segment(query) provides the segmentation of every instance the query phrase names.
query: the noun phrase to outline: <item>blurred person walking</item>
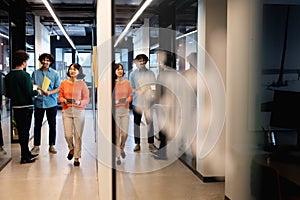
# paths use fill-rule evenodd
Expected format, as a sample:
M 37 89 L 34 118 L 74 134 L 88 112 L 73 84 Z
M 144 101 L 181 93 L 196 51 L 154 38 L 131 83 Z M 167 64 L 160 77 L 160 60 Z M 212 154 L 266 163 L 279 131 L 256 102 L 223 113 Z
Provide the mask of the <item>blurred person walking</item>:
M 135 143 L 134 152 L 139 152 L 141 148 L 140 144 L 141 140 L 140 127 L 142 116 L 144 114 L 148 128 L 148 135 L 149 151 L 153 151 L 157 149 L 154 143 L 154 131 L 153 124 L 150 111 L 151 106 L 153 103 L 153 99 L 155 99 L 155 83 L 156 81 L 154 73 L 146 68 L 146 65 L 148 61 L 148 57 L 144 54 L 138 54 L 135 59 L 137 65 L 137 69 L 130 73 L 129 79 L 133 90 L 133 99 L 132 103 L 133 107 L 134 123 L 134 137 Z
M 124 150 L 126 141 L 128 136 L 129 118 L 130 118 L 129 113 L 129 104 L 132 100 L 132 88 L 129 81 L 128 80 L 124 78 L 125 73 L 124 70 L 123 65 L 118 63 L 119 64 L 115 64 L 115 85 L 114 89 L 115 101 L 115 109 L 116 133 L 116 152 L 117 164 L 120 165 L 121 163 L 121 157 L 125 158 L 126 155 Z

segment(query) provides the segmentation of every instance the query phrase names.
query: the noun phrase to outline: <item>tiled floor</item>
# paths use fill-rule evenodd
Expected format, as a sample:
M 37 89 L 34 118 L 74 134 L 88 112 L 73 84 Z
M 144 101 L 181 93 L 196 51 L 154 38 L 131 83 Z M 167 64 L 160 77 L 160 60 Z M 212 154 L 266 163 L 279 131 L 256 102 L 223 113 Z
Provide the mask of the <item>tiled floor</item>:
M 63 134 L 63 129 L 60 112 L 57 119 L 57 142 L 56 147 L 58 151 L 57 155 L 49 154 L 47 142 L 48 138 L 48 125 L 43 126 L 43 132 L 41 150 L 39 158 L 35 163 L 22 165 L 19 164 L 20 149 L 18 144 L 12 144 L 12 160 L 0 173 L 0 199 L 11 199 L 16 200 L 21 199 L 40 200 L 57 199 L 62 200 L 69 199 L 76 200 L 87 199 L 98 200 L 97 160 L 96 157 L 97 147 L 93 130 L 93 116 L 87 111 L 85 131 L 83 138 L 83 147 L 81 163 L 81 167 L 74 167 L 72 161 L 67 160 L 68 149 Z M 126 146 L 127 156 L 117 168 L 117 200 L 144 200 L 153 199 L 158 200 L 162 199 L 183 200 L 211 200 L 224 199 L 224 183 L 203 183 L 183 164 L 177 160 L 173 162 L 163 161 L 156 161 L 149 152 L 147 144 L 143 141 L 141 153 L 133 153 L 132 149 L 134 145 L 132 136 L 130 135 Z M 147 172 L 143 171 L 147 165 L 153 166 Z M 135 169 L 143 169 L 137 174 Z M 32 146 L 32 140 L 29 145 Z

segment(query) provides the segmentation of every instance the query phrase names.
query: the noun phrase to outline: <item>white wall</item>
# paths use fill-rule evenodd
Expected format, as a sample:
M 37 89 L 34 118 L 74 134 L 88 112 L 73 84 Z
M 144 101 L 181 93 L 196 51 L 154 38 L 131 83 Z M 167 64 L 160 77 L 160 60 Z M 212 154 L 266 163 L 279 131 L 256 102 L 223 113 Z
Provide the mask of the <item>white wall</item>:
M 225 135 L 224 131 L 225 107 L 225 92 L 224 83 L 226 75 L 226 5 L 226 1 L 214 0 L 204 1 L 206 0 L 199 0 L 198 3 L 199 7 L 198 14 L 198 39 L 199 43 L 198 54 L 198 60 L 200 61 L 198 65 L 198 71 L 202 73 L 210 91 L 206 91 L 200 84 L 198 79 L 198 100 L 200 107 L 198 113 L 198 120 L 200 120 L 200 128 L 197 139 L 197 170 L 204 177 L 225 177 Z M 216 83 L 217 85 L 218 94 L 220 97 L 213 94 L 216 90 L 212 89 Z
M 40 64 L 40 63 L 38 60 L 39 55 L 40 55 L 43 53 L 49 53 L 51 52 L 50 45 L 50 39 L 49 32 L 40 22 L 40 18 L 39 16 L 35 16 L 35 64 L 36 68 L 39 68 Z
M 143 26 L 142 26 L 135 32 L 135 36 L 133 38 L 133 49 L 134 57 L 139 54 L 145 54 L 149 59 L 150 42 L 149 23 L 149 19 L 146 18 L 145 17 Z M 150 64 L 147 64 L 147 68 L 148 66 Z
M 252 140 L 251 123 L 250 123 L 253 118 L 253 104 L 255 97 L 255 76 L 257 69 L 256 59 L 257 25 L 256 17 L 260 15 L 259 0 L 228 0 L 227 29 L 227 51 L 226 90 L 227 94 L 226 99 L 227 110 L 226 121 L 226 142 L 225 189 L 225 195 L 232 200 L 244 200 L 251 199 L 250 186 L 250 172 Z

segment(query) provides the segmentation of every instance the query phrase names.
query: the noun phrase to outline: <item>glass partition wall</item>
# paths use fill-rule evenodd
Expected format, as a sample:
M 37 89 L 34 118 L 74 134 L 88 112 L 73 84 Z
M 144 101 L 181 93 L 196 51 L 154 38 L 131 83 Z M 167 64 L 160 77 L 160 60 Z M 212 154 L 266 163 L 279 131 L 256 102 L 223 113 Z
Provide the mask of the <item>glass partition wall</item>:
M 190 1 L 184 2 L 160 0 L 158 1 L 152 1 L 137 19 L 132 23 L 130 27 L 126 27 L 129 20 L 125 23 L 119 20 L 118 16 L 128 15 L 128 10 L 132 11 L 131 19 L 147 1 L 132 1 L 130 6 L 126 2 L 116 1 L 114 5 L 114 24 L 115 40 L 113 41 L 114 47 L 114 63 L 118 63 L 122 64 L 125 72 L 124 78 L 130 80 L 130 76 L 137 67 L 137 63 L 134 62 L 134 58 L 139 54 L 144 54 L 150 59 L 146 64 L 146 68 L 154 74 L 155 78 L 154 83 L 139 83 L 141 87 L 150 89 L 155 98 L 144 111 L 140 111 L 141 121 L 139 125 L 134 123 L 136 115 L 135 105 L 131 105 L 129 121 L 128 135 L 125 146 L 126 147 L 122 147 L 123 134 L 120 135 L 121 140 L 115 141 L 116 159 L 114 164 L 116 171 L 116 198 L 121 200 L 127 191 L 133 189 L 137 191 L 140 183 L 146 188 L 145 184 L 149 184 L 149 188 L 153 188 L 155 190 L 151 180 L 145 180 L 138 174 L 153 172 L 157 172 L 172 165 L 176 160 L 181 159 L 194 169 L 196 168 L 195 159 L 195 149 L 191 148 L 193 142 L 196 135 L 196 121 L 197 117 L 196 112 L 197 108 L 192 106 L 196 105 L 197 97 L 195 93 L 197 90 L 197 72 L 191 68 L 197 67 L 194 59 L 197 59 L 197 53 L 198 49 L 197 40 L 197 1 Z M 136 144 L 135 129 L 140 129 L 140 150 L 135 150 Z M 154 135 L 154 144 L 159 150 L 154 152 L 150 147 L 148 138 L 150 134 Z M 159 92 L 160 88 L 164 88 L 170 99 L 163 104 L 165 95 Z M 118 154 L 119 148 L 123 148 L 126 158 L 121 152 L 121 158 L 119 163 Z M 112 106 L 114 111 L 113 115 L 116 122 L 118 111 L 117 107 Z M 158 154 L 164 149 L 166 153 L 166 158 Z M 188 77 L 191 75 L 196 82 L 191 83 Z M 187 101 L 183 101 L 183 96 L 187 99 L 187 94 L 191 98 Z M 187 115 L 194 109 L 194 115 Z M 165 70 L 169 72 L 169 75 L 164 75 Z M 117 73 L 113 70 L 112 78 Z M 190 88 L 192 84 L 196 88 Z M 126 180 L 132 184 L 125 183 Z M 117 122 L 116 129 L 119 129 Z M 169 109 L 160 109 L 164 107 Z M 119 132 L 113 132 L 114 135 Z M 163 76 L 168 77 L 162 79 Z M 162 144 L 164 141 L 166 145 Z
M 1 17 L 0 20 L 0 77 L 0 92 L 1 96 L 0 115 L 0 171 L 11 159 L 11 136 L 10 138 L 11 131 L 10 108 L 10 102 L 5 96 L 4 76 L 10 71 L 9 60 L 9 24 L 8 26 L 9 20 L 9 14 L 4 8 L 0 8 Z

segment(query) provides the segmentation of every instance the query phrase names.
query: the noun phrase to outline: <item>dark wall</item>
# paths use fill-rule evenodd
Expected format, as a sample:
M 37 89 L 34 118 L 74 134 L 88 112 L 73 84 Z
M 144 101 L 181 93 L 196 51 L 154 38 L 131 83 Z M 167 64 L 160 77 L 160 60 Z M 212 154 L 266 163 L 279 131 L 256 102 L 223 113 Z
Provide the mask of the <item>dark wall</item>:
M 264 69 L 279 69 L 281 64 L 282 55 L 284 44 L 284 38 L 285 30 L 286 24 L 287 26 L 287 34 L 286 49 L 284 61 L 284 65 L 285 69 L 300 69 L 300 58 L 299 54 L 300 50 L 300 5 L 290 5 L 288 24 L 286 22 L 286 18 L 288 14 L 288 5 L 270 5 L 266 4 L 268 5 L 264 5 L 263 14 L 263 40 L 262 42 L 263 46 L 262 59 L 263 63 L 262 64 Z

